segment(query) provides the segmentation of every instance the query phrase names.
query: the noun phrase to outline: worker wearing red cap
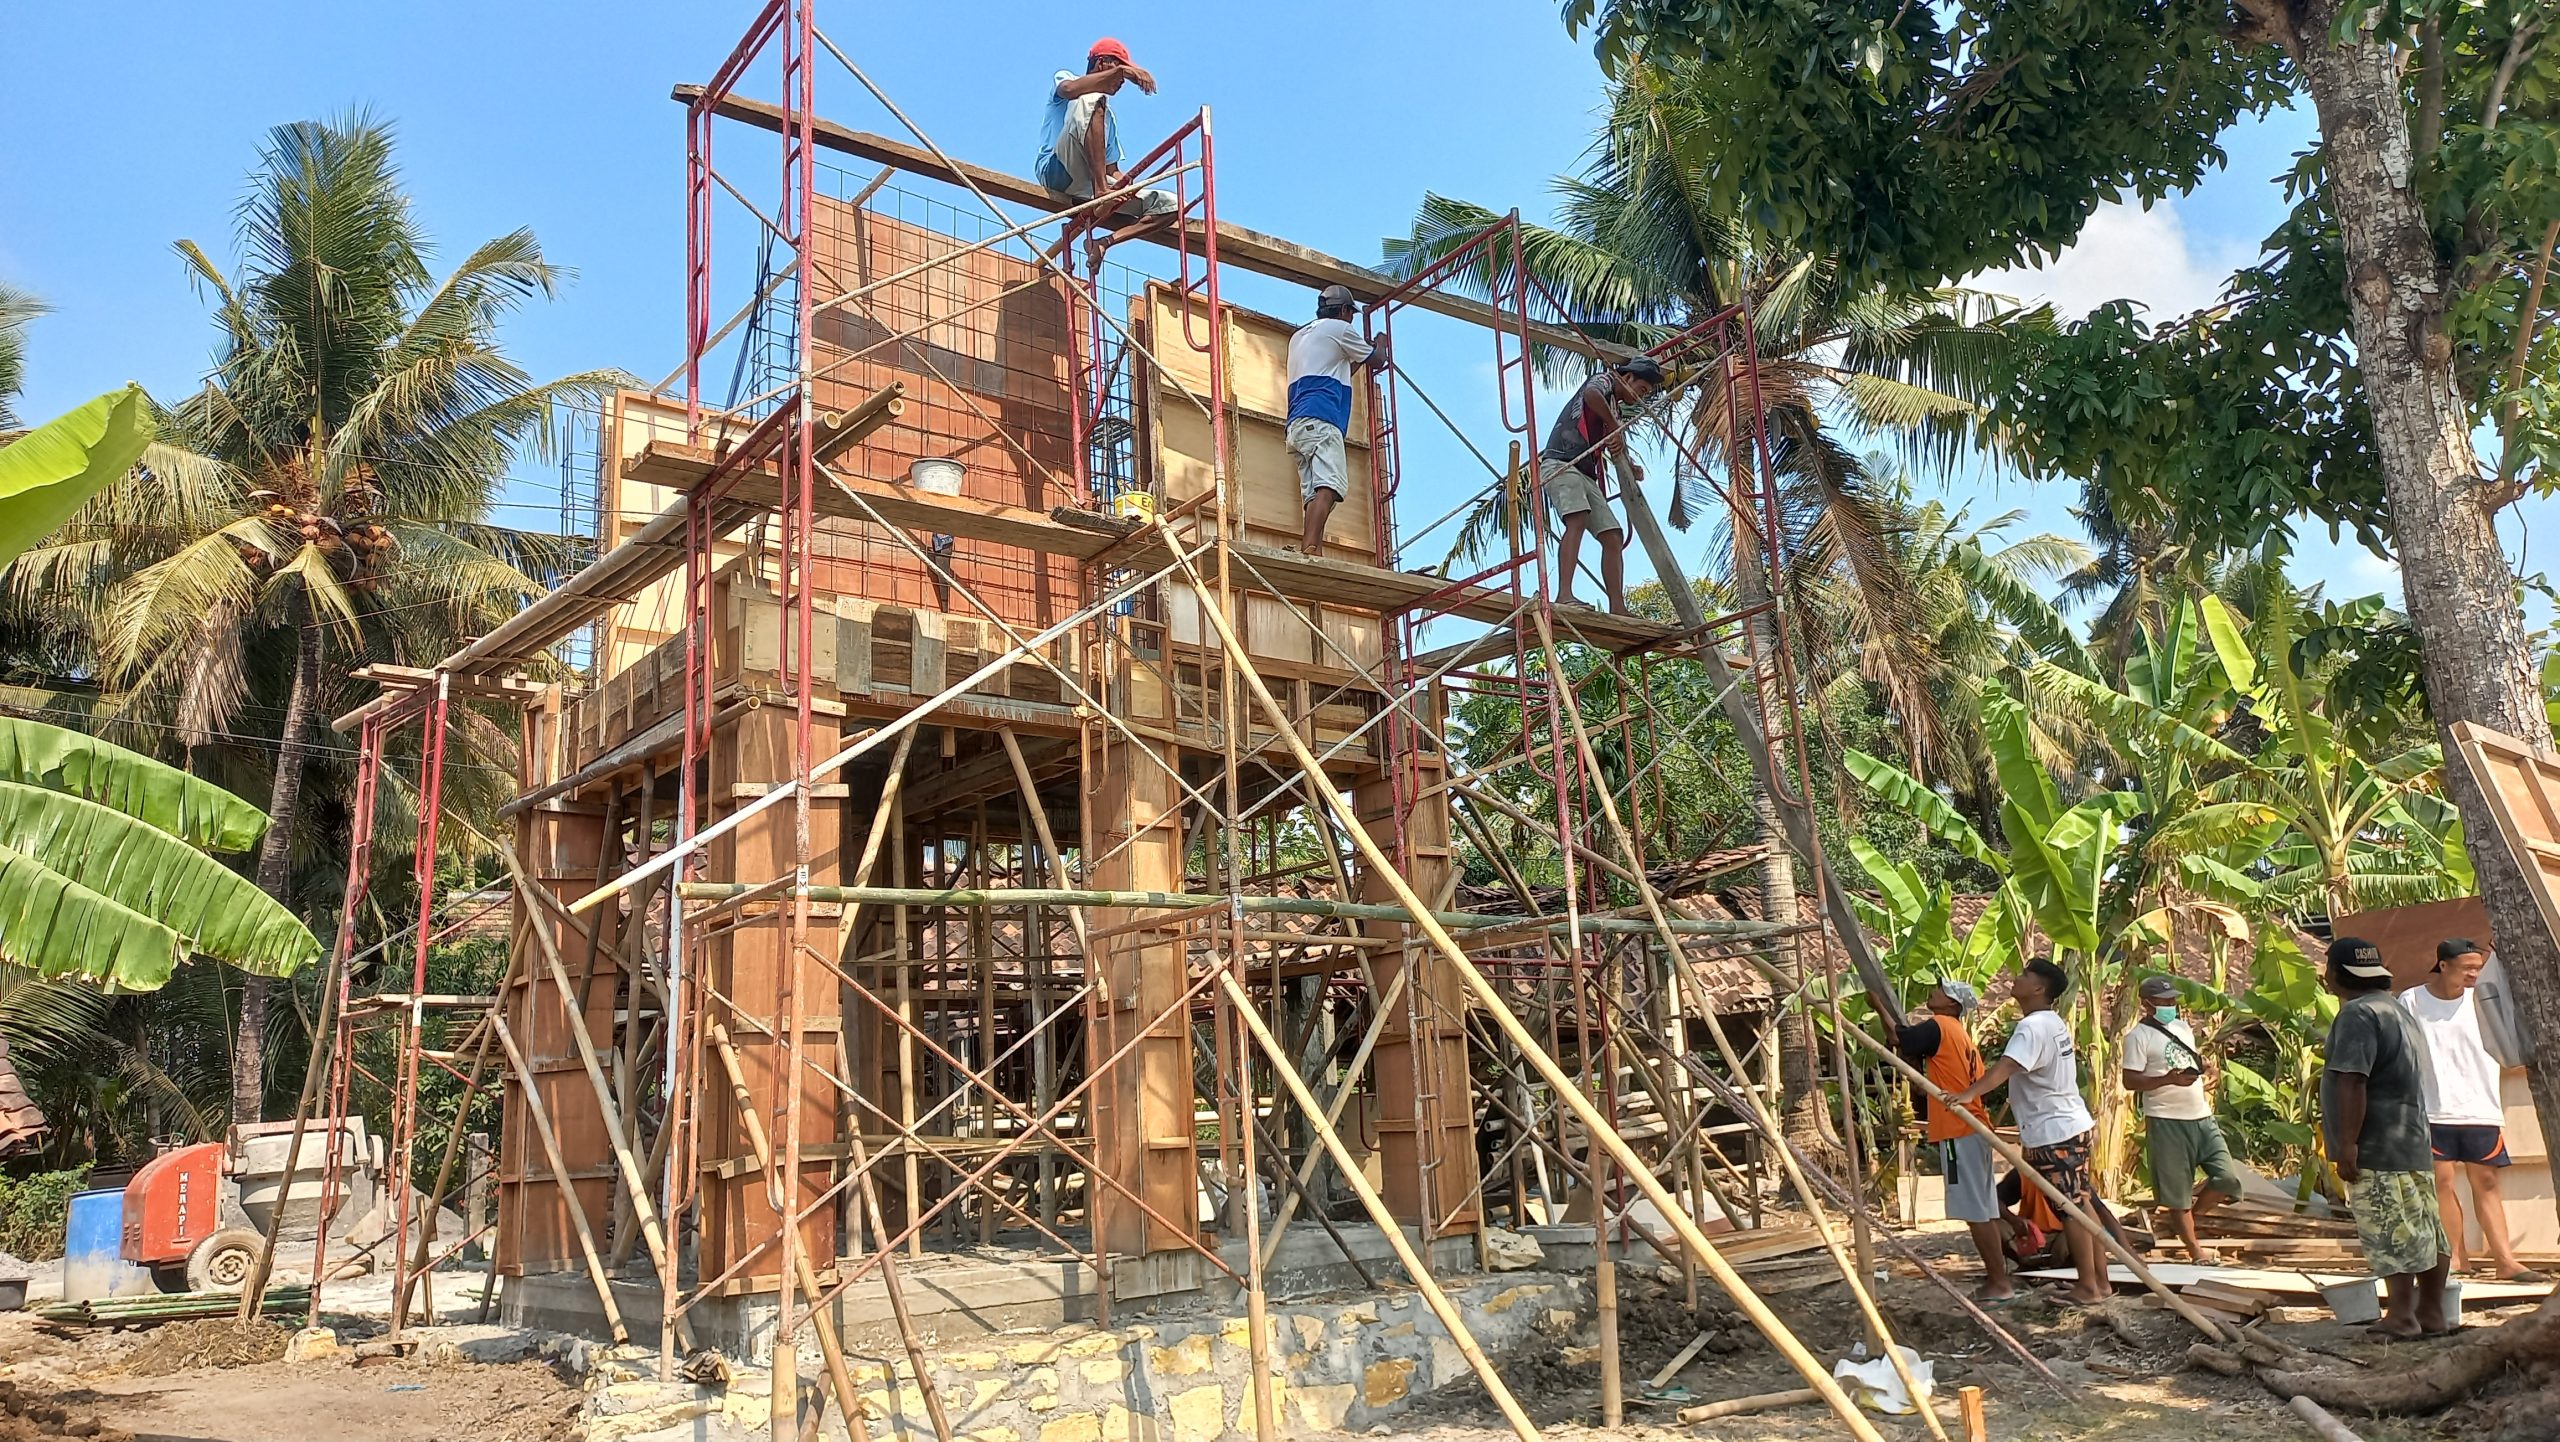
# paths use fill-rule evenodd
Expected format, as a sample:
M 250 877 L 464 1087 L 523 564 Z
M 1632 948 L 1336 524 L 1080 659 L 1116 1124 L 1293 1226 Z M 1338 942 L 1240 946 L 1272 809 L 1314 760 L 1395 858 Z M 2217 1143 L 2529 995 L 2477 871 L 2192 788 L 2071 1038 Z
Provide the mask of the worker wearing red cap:
M 1125 45 L 1107 36 L 1092 44 L 1084 73 L 1063 70 L 1056 72 L 1044 116 L 1034 173 L 1039 182 L 1062 199 L 1084 201 L 1125 184 L 1119 169 L 1122 153 L 1108 98 L 1133 82 L 1144 94 L 1156 93 L 1155 77 L 1132 61 Z M 1169 216 L 1178 206 L 1174 196 L 1163 190 L 1145 190 L 1124 205 L 1145 217 Z

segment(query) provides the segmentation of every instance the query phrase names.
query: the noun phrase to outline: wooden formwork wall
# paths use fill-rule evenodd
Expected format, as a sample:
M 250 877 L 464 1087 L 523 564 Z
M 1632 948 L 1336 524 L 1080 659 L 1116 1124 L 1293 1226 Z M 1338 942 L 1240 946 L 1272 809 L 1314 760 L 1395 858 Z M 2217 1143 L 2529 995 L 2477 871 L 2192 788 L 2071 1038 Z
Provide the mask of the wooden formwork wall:
M 567 963 L 581 1016 L 592 1038 L 611 1038 L 621 983 L 610 910 L 593 918 L 602 952 L 591 956 L 585 940 L 548 910 L 518 900 L 513 909 L 510 980 L 499 1002 L 535 1080 L 531 1095 L 538 1096 L 560 1144 L 574 1197 L 564 1196 L 539 1139 L 523 1079 L 508 1072 L 496 1183 L 496 1266 L 503 1275 L 582 1269 L 583 1259 L 570 1214 L 574 1205 L 600 1236 L 615 1193 L 614 1161 L 601 1107 L 572 1039 L 570 1007 L 552 978 L 537 933 L 547 937 Z M 603 818 L 591 809 L 555 804 L 519 815 L 513 840 L 529 879 L 567 902 L 597 886 L 606 843 Z M 561 713 L 555 696 L 527 709 L 521 780 L 529 790 L 557 778 L 561 759 Z

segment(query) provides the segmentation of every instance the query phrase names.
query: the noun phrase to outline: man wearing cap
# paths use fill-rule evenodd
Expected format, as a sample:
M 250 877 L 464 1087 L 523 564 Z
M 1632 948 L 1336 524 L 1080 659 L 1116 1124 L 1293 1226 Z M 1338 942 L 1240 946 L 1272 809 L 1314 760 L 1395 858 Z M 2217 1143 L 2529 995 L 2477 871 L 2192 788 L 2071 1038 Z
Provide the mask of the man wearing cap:
M 1373 344 L 1350 322 L 1357 301 L 1349 288 L 1338 284 L 1325 287 L 1318 297 L 1315 319 L 1293 333 L 1288 352 L 1288 412 L 1285 439 L 1300 474 L 1304 514 L 1301 551 L 1321 556 L 1326 524 L 1334 507 L 1348 495 L 1346 436 L 1352 408 L 1352 375 L 1359 366 L 1386 364 L 1389 350 L 1384 338 Z
M 1926 1014 L 1899 1031 L 1898 1048 L 1922 1070 L 1935 1094 L 1924 1096 L 1925 1140 L 1937 1146 L 1948 1217 L 1966 1222 L 1986 1275 L 1977 1297 L 1987 1303 L 2009 1302 L 2015 1295 L 2006 1263 L 1992 1151 L 1987 1138 L 1968 1125 L 1943 1098 L 1969 1089 L 1984 1074 L 1984 1064 L 1963 1020 L 1979 1004 L 1976 989 L 1961 981 L 1942 978 L 1933 986 L 1924 1003 Z M 1968 1105 L 1976 1117 L 1987 1123 L 1988 1113 L 1978 1099 Z
M 1045 111 L 1033 176 L 1062 200 L 1084 201 L 1125 184 L 1119 168 L 1122 155 L 1114 116 L 1107 99 L 1131 82 L 1150 96 L 1158 89 L 1153 76 L 1133 63 L 1126 46 L 1109 36 L 1092 44 L 1085 72 L 1056 71 Z M 1166 224 L 1179 203 L 1169 192 L 1152 189 L 1140 192 L 1131 203 L 1144 219 L 1110 238 L 1123 240 Z
M 2341 1002 L 2328 1034 L 2321 1088 L 2321 1119 L 2331 1162 L 2348 1187 L 2356 1228 L 2371 1272 L 2386 1283 L 2386 1306 L 2375 1330 L 2404 1338 L 2453 1330 L 2445 1303 L 2451 1251 L 2439 1210 L 2429 1142 L 2424 1083 L 2427 1044 L 2417 1024 L 2392 997 L 2392 977 L 2378 945 L 2347 936 L 2329 944 L 2324 984 Z
M 1573 591 L 1581 541 L 1587 530 L 1601 546 L 1600 572 L 1610 611 L 1624 613 L 1623 528 L 1608 499 L 1602 479 L 1604 454 L 1615 457 L 1640 482 L 1643 468 L 1628 453 L 1618 408 L 1642 402 L 1662 384 L 1665 375 L 1659 363 L 1644 355 L 1617 362 L 1590 377 L 1559 414 L 1541 451 L 1539 476 L 1547 505 L 1563 522 L 1558 554 L 1557 604 L 1574 604 Z
M 2148 1153 L 2155 1199 L 2169 1214 L 2191 1260 L 2207 1266 L 2217 1260 L 2199 1242 L 2195 1215 L 2239 1198 L 2243 1184 L 2215 1118 L 2212 1102 L 2202 1080 L 2203 1061 L 2190 1025 L 2178 1015 L 2179 990 L 2170 976 L 2158 975 L 2144 979 L 2138 989 L 2143 1014 L 2123 1039 L 2121 1053 L 2122 1081 L 2127 1090 L 2139 1096 L 2148 1131 Z M 2202 1191 L 2195 1186 L 2199 1171 L 2206 1177 Z
M 2489 1277 L 2522 1284 L 2547 1285 L 2553 1278 L 2516 1260 L 2503 1204 L 2501 1172 L 2512 1164 L 2503 1135 L 2502 1068 L 2486 1042 L 2477 988 L 2487 958 L 2483 947 L 2467 938 L 2451 938 L 2438 944 L 2436 965 L 2425 984 L 2401 992 L 2397 999 L 2424 1035 L 2424 1090 L 2439 1211 L 2450 1244 L 2452 1272 L 2466 1272 L 2466 1227 L 2458 1187 L 2469 1181 L 2473 1206 L 2490 1258 Z

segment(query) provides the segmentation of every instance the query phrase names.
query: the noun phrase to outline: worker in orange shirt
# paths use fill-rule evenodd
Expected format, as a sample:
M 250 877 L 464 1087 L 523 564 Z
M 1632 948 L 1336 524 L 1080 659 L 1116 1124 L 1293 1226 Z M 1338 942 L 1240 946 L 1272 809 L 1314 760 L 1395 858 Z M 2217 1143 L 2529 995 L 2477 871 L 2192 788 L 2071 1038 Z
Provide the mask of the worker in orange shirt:
M 1964 982 L 1943 978 L 1933 986 L 1925 1002 L 1925 1014 L 1900 1030 L 1898 1042 L 1901 1052 L 1921 1069 L 1937 1095 L 1923 1096 L 1926 1140 L 1936 1145 L 1945 1186 L 1946 1214 L 1966 1223 L 1986 1272 L 1978 1298 L 1987 1303 L 2007 1302 L 2016 1296 L 2002 1245 L 1999 1204 L 1989 1141 L 1940 1098 L 1965 1092 L 1983 1077 L 1986 1068 L 1963 1020 L 1980 1002 L 1976 990 Z M 1989 1121 L 1983 1102 L 1975 1100 L 1965 1104 L 1978 1120 Z

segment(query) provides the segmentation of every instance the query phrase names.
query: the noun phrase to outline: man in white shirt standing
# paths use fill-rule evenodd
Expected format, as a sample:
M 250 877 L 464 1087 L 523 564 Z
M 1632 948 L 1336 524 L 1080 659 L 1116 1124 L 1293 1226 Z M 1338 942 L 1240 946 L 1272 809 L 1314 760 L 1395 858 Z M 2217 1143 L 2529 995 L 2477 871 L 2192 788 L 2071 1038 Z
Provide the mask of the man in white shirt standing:
M 2209 1266 L 2217 1259 L 2199 1243 L 2195 1215 L 2239 1198 L 2243 1184 L 2215 1118 L 2212 1101 L 2202 1080 L 2202 1058 L 2191 1026 L 2178 1015 L 2178 988 L 2170 976 L 2147 977 L 2138 988 L 2143 1015 L 2124 1037 L 2121 1052 L 2122 1080 L 2127 1090 L 2141 1097 L 2148 1133 L 2148 1154 L 2155 1199 L 2167 1211 L 2192 1261 Z M 2199 1193 L 2196 1183 L 2200 1171 L 2207 1182 Z
M 2437 963 L 2426 984 L 2398 993 L 2397 999 L 2425 1036 L 2423 1080 L 2436 1190 L 2456 1275 L 2468 1270 L 2465 1226 L 2459 1198 L 2460 1181 L 2469 1180 L 2474 1212 L 2493 1262 L 2488 1275 L 2507 1281 L 2540 1285 L 2552 1278 L 2519 1263 L 2514 1255 L 2503 1204 L 2501 1171 L 2512 1164 L 2503 1136 L 2501 1069 L 2483 1037 L 2475 990 L 2486 959 L 2484 948 L 2469 939 L 2453 938 L 2439 943 Z
M 1320 557 L 1330 512 L 1348 493 L 1346 437 L 1353 403 L 1352 378 L 1357 367 L 1387 364 L 1390 354 L 1384 338 L 1371 344 L 1351 322 L 1357 299 L 1349 288 L 1338 284 L 1325 287 L 1318 296 L 1317 318 L 1293 333 L 1288 352 L 1288 412 L 1285 442 L 1298 465 L 1305 508 L 1300 550 Z
M 2006 1084 L 2023 1154 L 2030 1167 L 2086 1213 L 2095 1217 L 2098 1204 L 2090 1168 L 2094 1118 L 2078 1090 L 2076 1049 L 2068 1025 L 2055 1008 L 2069 986 L 2068 974 L 2048 958 L 2029 961 L 2012 985 L 2012 996 L 2022 1014 L 1998 1061 L 1978 1082 L 1950 1099 L 1956 1105 L 1971 1103 Z M 2078 1278 L 2067 1297 L 2076 1304 L 2097 1305 L 2112 1295 L 2103 1243 L 2097 1235 L 2074 1221 L 2066 1228 Z

